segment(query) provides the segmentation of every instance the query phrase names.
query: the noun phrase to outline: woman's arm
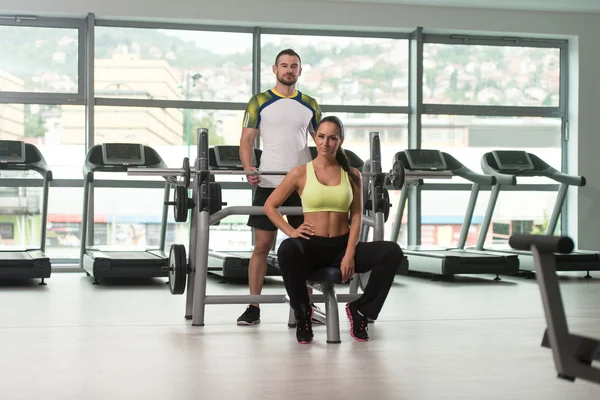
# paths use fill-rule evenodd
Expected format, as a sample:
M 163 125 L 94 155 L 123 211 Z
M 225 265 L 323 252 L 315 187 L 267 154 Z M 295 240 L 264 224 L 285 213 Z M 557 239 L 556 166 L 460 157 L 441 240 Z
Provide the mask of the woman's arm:
M 356 186 L 358 187 L 353 186 L 353 200 L 350 207 L 350 229 L 348 242 L 345 256 L 354 258 L 356 248 L 359 238 L 362 222 L 362 212 L 363 208 L 362 201 L 362 185 Z M 357 176 L 362 181 L 361 172 L 355 168 L 351 168 L 351 173 Z
M 289 237 L 291 237 L 295 230 L 282 216 L 278 209 L 283 203 L 293 192 L 298 190 L 301 179 L 304 176 L 305 166 L 301 166 L 293 169 L 288 173 L 280 184 L 274 190 L 264 204 L 264 210 L 266 215 L 276 227 Z

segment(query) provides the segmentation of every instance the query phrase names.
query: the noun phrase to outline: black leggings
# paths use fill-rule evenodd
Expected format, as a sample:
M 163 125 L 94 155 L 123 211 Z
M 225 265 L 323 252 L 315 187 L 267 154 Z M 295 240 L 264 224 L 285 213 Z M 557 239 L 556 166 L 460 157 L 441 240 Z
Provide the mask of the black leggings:
M 308 310 L 310 302 L 306 284 L 307 276 L 322 268 L 331 267 L 339 267 L 346 250 L 349 234 L 337 237 L 324 237 L 312 236 L 309 240 L 300 238 L 288 238 L 283 241 L 278 250 L 278 257 L 279 265 L 290 300 L 290 305 L 297 313 L 301 310 Z M 361 297 L 356 301 L 359 311 L 365 316 L 373 320 L 377 318 L 391 287 L 398 268 L 404 257 L 402 251 L 397 243 L 389 241 L 378 241 L 374 242 L 359 242 L 356 247 L 355 258 L 355 273 L 371 272 L 368 283 Z

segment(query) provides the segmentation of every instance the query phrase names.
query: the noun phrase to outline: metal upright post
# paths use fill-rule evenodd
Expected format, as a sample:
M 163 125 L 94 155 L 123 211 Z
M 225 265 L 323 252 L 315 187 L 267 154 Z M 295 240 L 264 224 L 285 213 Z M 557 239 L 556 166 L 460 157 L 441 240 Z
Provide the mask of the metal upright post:
M 553 236 L 558 222 L 558 219 L 561 214 L 566 198 L 569 186 L 565 183 L 562 183 L 560 186 L 555 203 L 555 205 L 546 230 L 545 235 L 549 236 Z
M 382 173 L 381 158 L 381 148 L 379 132 L 370 132 L 371 153 L 370 156 L 371 168 L 371 172 L 376 173 Z M 374 220 L 373 241 L 382 241 L 384 238 L 385 223 L 383 213 L 379 211 L 373 213 Z M 372 208 L 374 211 L 378 208 L 375 203 L 377 201 L 382 197 L 381 192 L 383 189 L 383 183 L 379 182 L 379 178 L 373 177 L 370 182 L 372 196 Z
M 192 319 L 194 294 L 195 286 L 195 280 L 197 264 L 196 262 L 197 258 L 197 252 L 198 224 L 198 214 L 194 208 L 191 213 L 190 230 L 190 236 L 188 256 L 189 258 L 189 274 L 187 283 L 186 304 L 185 319 Z M 199 204 L 198 193 L 196 185 L 197 180 L 195 175 L 192 181 L 192 198 L 196 204 Z M 198 159 L 195 163 L 195 168 L 198 169 Z
M 476 246 L 476 250 L 483 250 L 484 248 L 485 241 L 491 222 L 495 206 L 500 192 L 501 184 L 497 183 L 493 187 L 487 209 L 482 222 Z
M 168 204 L 170 195 L 170 186 L 169 182 L 165 182 L 165 187 L 163 199 L 163 210 L 161 218 L 160 246 L 160 250 L 165 251 L 166 243 L 166 235 L 168 220 L 168 212 L 169 208 Z
M 209 210 L 210 204 L 209 186 L 210 182 L 208 137 L 208 130 L 205 128 L 198 128 L 198 162 L 194 184 L 198 192 L 198 201 L 196 205 L 198 215 L 196 249 L 195 259 L 196 261 L 195 270 L 192 321 L 192 326 L 204 326 L 204 321 L 206 298 L 206 285 L 208 265 L 208 260 L 210 220 Z

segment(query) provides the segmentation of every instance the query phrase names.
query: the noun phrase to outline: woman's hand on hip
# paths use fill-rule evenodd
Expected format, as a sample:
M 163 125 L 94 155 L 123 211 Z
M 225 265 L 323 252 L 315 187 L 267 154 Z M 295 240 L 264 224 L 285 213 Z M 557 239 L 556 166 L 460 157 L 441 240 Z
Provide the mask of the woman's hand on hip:
M 301 238 L 308 239 L 315 234 L 315 230 L 313 225 L 311 223 L 305 222 L 292 232 L 289 236 L 293 238 Z

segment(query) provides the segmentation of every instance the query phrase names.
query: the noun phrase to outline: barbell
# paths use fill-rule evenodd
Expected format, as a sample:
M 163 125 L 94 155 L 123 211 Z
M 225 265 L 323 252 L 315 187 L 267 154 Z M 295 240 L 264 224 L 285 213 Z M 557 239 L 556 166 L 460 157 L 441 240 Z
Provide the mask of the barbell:
M 290 171 L 258 171 L 236 170 L 199 170 L 190 167 L 189 159 L 185 158 L 183 164 L 182 168 L 132 168 L 128 169 L 128 175 L 137 176 L 161 176 L 168 179 L 171 183 L 188 187 L 191 180 L 191 174 L 197 175 L 205 172 L 214 175 L 230 175 L 253 176 L 269 175 L 270 176 L 285 176 Z M 388 173 L 378 172 L 360 172 L 363 177 L 384 179 L 388 178 L 395 189 L 401 189 L 404 183 L 406 173 L 403 164 L 397 160 L 392 169 Z M 419 172 L 415 174 L 409 171 L 410 179 L 421 179 L 427 177 L 432 177 L 428 171 Z M 182 177 L 183 181 L 177 181 L 172 178 Z M 436 172 L 434 176 L 439 176 L 441 172 Z

